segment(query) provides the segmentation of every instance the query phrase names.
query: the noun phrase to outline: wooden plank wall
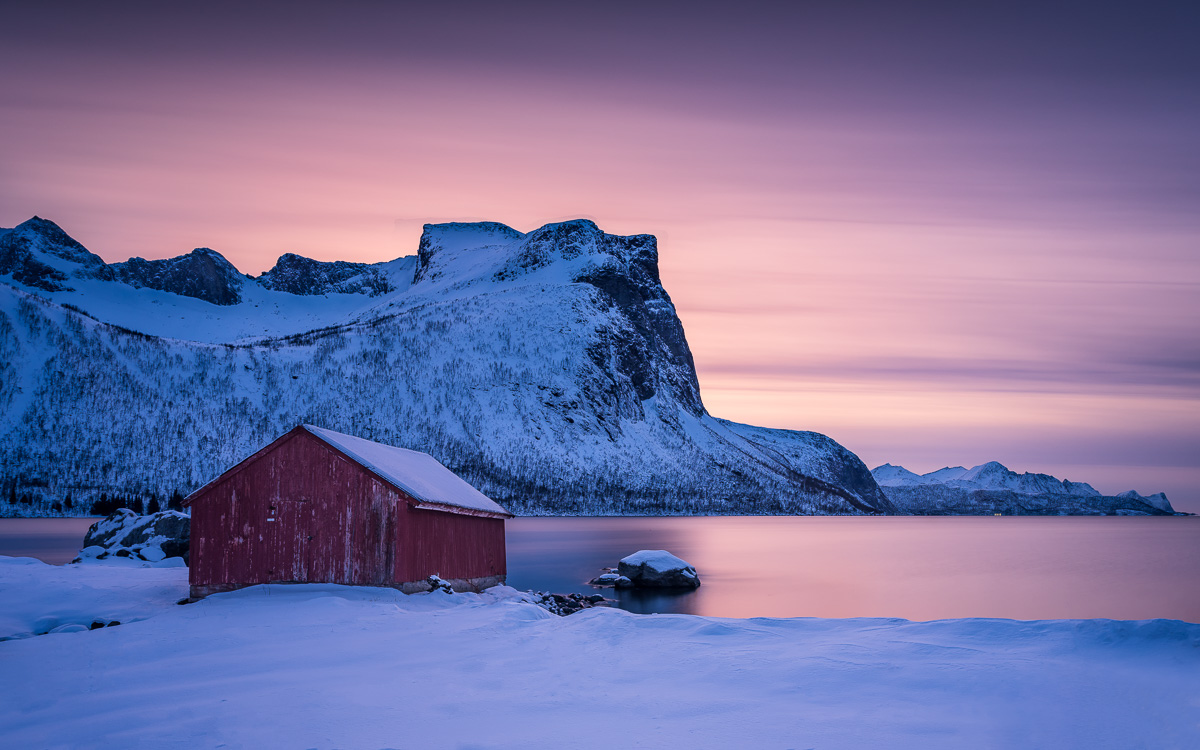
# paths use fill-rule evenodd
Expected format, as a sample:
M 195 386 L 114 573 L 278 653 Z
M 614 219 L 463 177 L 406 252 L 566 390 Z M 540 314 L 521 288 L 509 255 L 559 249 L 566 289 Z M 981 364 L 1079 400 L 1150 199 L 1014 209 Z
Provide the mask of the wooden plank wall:
M 272 582 L 319 582 L 379 586 L 423 580 L 432 574 L 465 579 L 506 575 L 504 520 L 411 508 L 415 501 L 301 429 L 237 471 L 214 484 L 192 500 L 190 583 L 194 586 L 249 585 Z
M 276 581 L 325 582 L 361 585 L 391 584 L 395 566 L 396 511 L 401 495 L 316 438 L 301 430 L 239 471 L 209 488 L 192 502 L 192 585 L 238 584 L 247 585 Z
M 404 505 L 400 511 L 400 534 L 396 576 L 398 581 L 417 581 L 435 573 L 445 579 L 506 575 L 504 519 L 460 515 L 437 511 L 415 509 Z

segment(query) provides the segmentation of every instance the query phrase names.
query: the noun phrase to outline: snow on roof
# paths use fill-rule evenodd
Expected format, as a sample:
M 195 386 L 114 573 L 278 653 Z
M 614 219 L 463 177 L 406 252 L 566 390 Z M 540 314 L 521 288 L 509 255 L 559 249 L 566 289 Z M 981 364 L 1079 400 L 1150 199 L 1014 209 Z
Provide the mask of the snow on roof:
M 378 443 L 306 424 L 304 429 L 404 491 L 419 501 L 508 516 L 508 512 L 428 454 Z

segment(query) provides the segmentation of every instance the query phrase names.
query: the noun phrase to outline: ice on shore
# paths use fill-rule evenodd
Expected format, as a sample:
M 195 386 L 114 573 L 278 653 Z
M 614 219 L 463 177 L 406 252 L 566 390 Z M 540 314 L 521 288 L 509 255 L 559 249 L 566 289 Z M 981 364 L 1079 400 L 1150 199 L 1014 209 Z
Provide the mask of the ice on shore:
M 139 567 L 136 563 L 51 566 L 24 558 L 0 558 L 0 637 L 25 633 L 42 617 L 111 616 L 122 625 L 0 641 L 0 722 L 6 747 L 266 747 L 419 748 L 648 747 L 728 748 L 1197 747 L 1200 738 L 1200 625 L 1171 621 L 1024 621 L 977 619 L 914 622 L 886 619 L 729 619 L 679 615 L 640 615 L 596 607 L 564 618 L 551 615 L 517 590 L 500 586 L 482 594 L 401 594 L 393 590 L 326 585 L 258 586 L 176 607 L 187 592 L 186 568 Z

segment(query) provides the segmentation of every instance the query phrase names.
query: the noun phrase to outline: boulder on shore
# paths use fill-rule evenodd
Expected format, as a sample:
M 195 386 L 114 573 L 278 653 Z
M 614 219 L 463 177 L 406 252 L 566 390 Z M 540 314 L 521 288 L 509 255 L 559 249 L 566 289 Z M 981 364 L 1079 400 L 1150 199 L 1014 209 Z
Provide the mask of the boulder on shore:
M 641 550 L 619 561 L 618 574 L 628 578 L 632 587 L 683 588 L 697 588 L 700 584 L 700 580 L 694 567 L 685 561 L 664 550 Z
M 190 516 L 176 511 L 165 511 L 141 517 L 129 509 L 121 508 L 90 527 L 84 539 L 84 550 L 76 561 L 88 558 L 103 559 L 110 556 L 123 556 L 157 563 L 167 558 L 180 557 L 187 563 L 190 555 Z
M 590 580 L 588 584 L 596 586 L 614 586 L 618 588 L 633 586 L 630 579 L 616 572 L 613 568 L 611 571 Z

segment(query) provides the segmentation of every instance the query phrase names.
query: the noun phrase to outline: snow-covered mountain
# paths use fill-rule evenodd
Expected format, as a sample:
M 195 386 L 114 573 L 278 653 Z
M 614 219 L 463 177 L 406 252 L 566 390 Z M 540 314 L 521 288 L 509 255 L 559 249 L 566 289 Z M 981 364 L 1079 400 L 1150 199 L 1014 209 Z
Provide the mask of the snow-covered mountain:
M 1130 499 L 1156 508 L 1167 513 L 1171 513 L 1175 512 L 1164 492 L 1155 493 L 1148 496 L 1144 496 L 1133 490 L 1125 491 L 1115 496 L 1122 499 Z
M 714 418 L 704 408 L 684 331 L 659 278 L 655 237 L 605 235 L 592 221 L 557 222 L 525 234 L 498 223 L 426 225 L 417 255 L 379 264 L 325 263 L 288 254 L 259 278 L 242 275 L 217 252 L 203 248 L 178 258 L 106 264 L 51 222 L 37 217 L 0 234 L 0 481 L 7 498 L 29 497 L 35 506 L 72 496 L 76 508 L 103 492 L 187 492 L 293 426 L 304 422 L 430 453 L 517 513 L 855 513 L 895 511 L 859 458 L 822 434 L 757 428 Z
M 969 490 L 1009 490 L 1022 494 L 1062 494 L 1089 497 L 1101 496 L 1099 492 L 1086 483 L 1077 483 L 1058 479 L 1047 474 L 1027 473 L 1018 474 L 997 462 L 993 461 L 968 469 L 961 467 L 948 467 L 920 476 L 902 467 L 885 464 L 871 471 L 881 487 L 941 485 Z
M 879 485 L 900 511 L 918 514 L 1079 514 L 1143 514 L 1174 513 L 1173 509 L 1163 492 L 1145 498 L 1133 490 L 1114 496 L 1104 496 L 1088 484 L 1061 480 L 1047 474 L 1017 473 L 997 462 L 993 461 L 972 468 L 950 467 L 919 475 L 900 466 L 885 464 L 875 468 L 871 473 Z

